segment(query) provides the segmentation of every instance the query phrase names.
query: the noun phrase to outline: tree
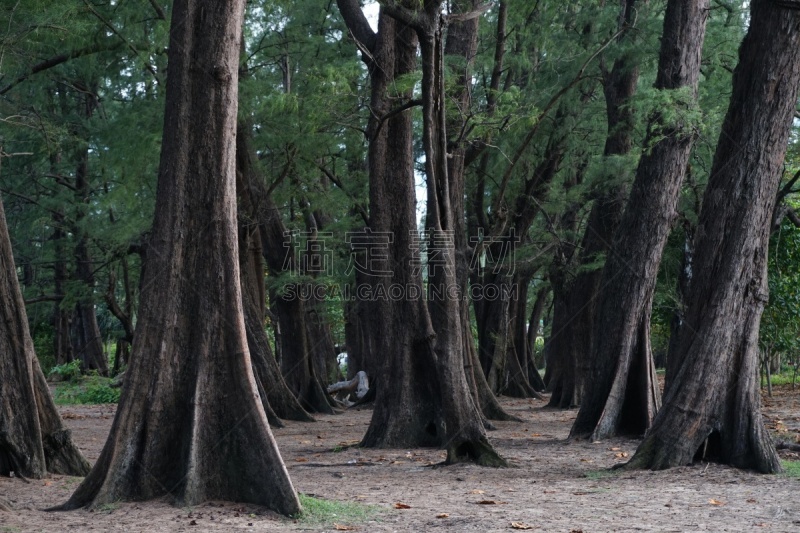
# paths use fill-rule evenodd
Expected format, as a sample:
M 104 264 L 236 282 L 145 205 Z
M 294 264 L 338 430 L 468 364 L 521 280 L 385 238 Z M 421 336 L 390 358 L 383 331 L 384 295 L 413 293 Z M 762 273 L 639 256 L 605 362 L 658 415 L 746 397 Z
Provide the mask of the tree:
M 72 441 L 70 431 L 64 427 L 51 395 L 35 354 L 28 328 L 28 321 L 17 277 L 4 210 L 0 201 L 0 475 L 8 475 L 12 472 L 25 477 L 41 478 L 48 472 L 67 475 L 82 476 L 89 472 L 90 466 Z
M 615 42 L 621 49 L 610 70 L 601 62 L 603 89 L 606 104 L 607 130 L 603 154 L 611 171 L 606 171 L 603 182 L 592 192 L 592 206 L 580 245 L 580 252 L 577 258 L 580 270 L 572 279 L 565 279 L 562 273 L 551 272 L 554 283 L 554 307 L 553 336 L 560 336 L 549 359 L 555 367 L 548 388 L 552 391 L 549 406 L 567 408 L 581 404 L 590 362 L 589 356 L 594 348 L 598 297 L 602 272 L 596 265 L 598 259 L 608 252 L 611 240 L 620 222 L 627 185 L 624 172 L 617 175 L 619 160 L 625 158 L 632 149 L 636 116 L 631 101 L 636 92 L 640 72 L 639 59 L 631 44 L 634 40 L 631 34 L 637 19 L 636 0 L 621 0 Z
M 222 499 L 262 504 L 284 514 L 298 513 L 300 505 L 270 431 L 254 378 L 246 339 L 241 295 L 235 202 L 235 148 L 239 54 L 244 1 L 177 0 L 172 14 L 164 130 L 154 221 L 142 287 L 139 321 L 122 395 L 110 436 L 95 466 L 62 509 L 68 509 L 117 501 L 170 496 L 187 506 L 209 499 Z
M 695 134 L 692 119 L 695 107 L 708 5 L 706 0 L 673 0 L 667 3 L 655 89 L 674 94 L 667 104 L 669 110 L 657 112 L 650 118 L 644 153 L 641 157 L 629 199 L 613 241 L 602 273 L 591 360 L 591 372 L 587 379 L 585 396 L 570 436 L 589 436 L 598 440 L 613 436 L 620 430 L 641 434 L 648 428 L 659 406 L 660 394 L 650 344 L 650 312 L 661 256 L 677 213 L 676 208 Z
M 734 73 L 732 95 L 714 158 L 711 174 L 704 197 L 694 247 L 693 276 L 688 290 L 686 316 L 668 360 L 679 369 L 665 391 L 664 404 L 627 467 L 661 469 L 688 464 L 698 455 L 743 468 L 750 468 L 766 473 L 780 470 L 779 460 L 760 415 L 760 393 L 757 380 L 759 323 L 767 296 L 767 248 L 777 190 L 800 85 L 800 3 L 757 0 L 751 2 L 749 29 L 739 51 L 739 63 Z

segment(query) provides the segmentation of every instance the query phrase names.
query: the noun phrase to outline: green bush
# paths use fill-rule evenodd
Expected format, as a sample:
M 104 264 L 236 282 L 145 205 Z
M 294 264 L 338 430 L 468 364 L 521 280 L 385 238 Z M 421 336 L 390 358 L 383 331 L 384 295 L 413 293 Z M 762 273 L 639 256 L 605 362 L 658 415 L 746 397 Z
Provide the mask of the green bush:
M 111 387 L 111 379 L 98 376 L 89 376 L 81 379 L 68 382 L 61 383 L 56 386 L 54 393 L 54 399 L 57 404 L 65 405 L 74 404 L 101 404 L 118 403 L 120 395 L 120 389 Z
M 75 382 L 79 380 L 81 376 L 81 362 L 78 360 L 74 360 L 70 362 L 60 365 L 53 366 L 47 376 L 51 377 L 58 376 L 60 381 L 70 381 Z

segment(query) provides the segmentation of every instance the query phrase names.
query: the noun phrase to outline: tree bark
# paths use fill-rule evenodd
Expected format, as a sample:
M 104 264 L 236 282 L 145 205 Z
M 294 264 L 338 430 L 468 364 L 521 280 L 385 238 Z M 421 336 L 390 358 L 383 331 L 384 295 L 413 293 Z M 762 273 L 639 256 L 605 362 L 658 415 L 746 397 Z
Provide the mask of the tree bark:
M 8 475 L 12 472 L 19 476 L 41 478 L 48 472 L 67 475 L 82 476 L 89 472 L 90 466 L 72 441 L 70 431 L 63 426 L 35 354 L 16 271 L 3 207 L 0 201 L 0 475 Z
M 585 397 L 571 432 L 572 437 L 589 437 L 600 441 L 620 433 L 643 434 L 649 427 L 660 404 L 660 392 L 650 345 L 650 318 L 653 295 L 661 257 L 677 213 L 677 203 L 695 135 L 693 125 L 681 122 L 665 124 L 662 116 L 656 112 L 649 122 L 645 146 L 622 221 L 616 233 L 603 270 L 590 374 Z M 686 95 L 676 94 L 677 103 L 688 115 L 695 104 L 708 7 L 708 0 L 672 0 L 667 5 L 655 88 L 666 91 L 690 90 Z
M 130 500 L 144 500 L 167 496 L 183 505 L 195 505 L 206 500 L 217 499 L 263 505 L 286 515 L 300 511 L 300 505 L 271 433 L 253 374 L 245 331 L 236 236 L 235 151 L 239 46 L 245 1 L 176 0 L 171 23 L 164 129 L 154 222 L 141 294 L 141 306 L 131 361 L 109 438 L 94 468 L 62 509 Z
M 739 63 L 734 72 L 732 96 L 721 132 L 704 198 L 695 241 L 694 270 L 687 297 L 686 318 L 680 329 L 676 352 L 669 355 L 679 369 L 650 430 L 627 467 L 661 469 L 688 464 L 698 455 L 741 468 L 748 468 L 767 473 L 780 471 L 780 462 L 760 414 L 760 391 L 758 385 L 758 339 L 760 318 L 767 298 L 767 250 L 772 214 L 800 86 L 800 7 L 770 0 L 754 0 L 750 5 L 750 27 L 739 51 Z

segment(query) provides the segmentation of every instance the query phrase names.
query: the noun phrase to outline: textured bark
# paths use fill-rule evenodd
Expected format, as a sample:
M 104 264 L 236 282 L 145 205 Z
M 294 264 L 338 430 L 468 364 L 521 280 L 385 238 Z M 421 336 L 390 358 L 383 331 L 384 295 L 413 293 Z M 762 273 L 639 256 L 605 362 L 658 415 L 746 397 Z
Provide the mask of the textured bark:
M 681 123 L 665 124 L 657 112 L 649 121 L 644 153 L 641 157 L 626 209 L 610 250 L 603 270 L 590 375 L 585 396 L 571 433 L 573 437 L 590 437 L 598 441 L 620 433 L 643 434 L 650 425 L 660 404 L 660 394 L 651 350 L 649 333 L 651 306 L 661 257 L 677 213 L 677 203 L 695 135 L 693 125 Z M 689 89 L 681 105 L 688 111 L 695 106 L 708 6 L 708 0 L 672 0 L 667 5 L 655 88 L 662 90 Z
M 89 471 L 90 465 L 72 442 L 69 430 L 64 427 L 56 408 L 37 360 L 28 327 L 28 322 L 16 272 L 4 211 L 0 201 L 0 475 L 8 475 L 12 472 L 19 476 L 41 478 L 48 472 L 67 475 L 83 476 Z
M 186 506 L 214 499 L 260 504 L 284 514 L 297 514 L 300 504 L 269 428 L 253 374 L 245 332 L 236 235 L 235 150 L 239 46 L 245 1 L 178 0 L 174 4 L 171 27 L 164 127 L 154 223 L 150 239 L 136 336 L 119 406 L 109 436 L 96 465 L 62 509 L 130 500 L 144 500 L 166 496 Z
M 739 51 L 739 64 L 734 72 L 732 96 L 723 125 L 701 211 L 695 243 L 694 271 L 687 297 L 686 319 L 679 331 L 677 350 L 669 356 L 677 365 L 676 379 L 664 396 L 664 404 L 628 467 L 660 469 L 689 464 L 699 453 L 723 463 L 767 473 L 781 470 L 779 460 L 761 417 L 758 381 L 758 338 L 761 313 L 767 299 L 767 248 L 773 210 L 800 84 L 800 10 L 785 8 L 785 3 L 768 0 L 751 1 L 750 27 Z
M 384 267 L 390 274 L 373 276 L 372 287 L 383 287 L 396 284 L 415 289 L 417 294 L 398 299 L 380 299 L 373 308 L 376 323 L 381 323 L 381 336 L 374 340 L 385 360 L 380 374 L 383 378 L 377 390 L 372 420 L 362 443 L 366 446 L 440 446 L 447 449 L 447 462 L 469 460 L 488 465 L 505 464 L 490 446 L 484 432 L 483 420 L 468 387 L 461 301 L 456 298 L 441 298 L 426 305 L 420 269 L 415 268 L 419 255 L 412 237 L 416 229 L 416 218 L 412 144 L 413 128 L 409 111 L 389 117 L 378 131 L 374 119 L 370 125 L 370 229 L 374 232 L 392 232 L 393 238 Z M 414 25 L 422 42 L 424 134 L 429 197 L 428 206 L 428 229 L 452 232 L 454 228 L 443 147 L 446 143 L 443 109 L 443 54 L 439 3 L 433 3 L 419 14 L 426 22 Z M 371 74 L 372 116 L 383 117 L 392 107 L 385 94 L 392 79 L 415 69 L 417 38 L 407 22 L 418 14 L 382 5 L 377 34 L 363 35 L 362 42 L 372 42 L 371 59 L 366 61 Z M 442 247 L 444 279 L 431 272 L 430 283 L 458 287 L 454 241 L 452 237 Z M 340 8 L 357 40 L 363 16 L 355 3 L 339 1 Z M 401 22 L 387 16 L 387 10 L 407 20 Z

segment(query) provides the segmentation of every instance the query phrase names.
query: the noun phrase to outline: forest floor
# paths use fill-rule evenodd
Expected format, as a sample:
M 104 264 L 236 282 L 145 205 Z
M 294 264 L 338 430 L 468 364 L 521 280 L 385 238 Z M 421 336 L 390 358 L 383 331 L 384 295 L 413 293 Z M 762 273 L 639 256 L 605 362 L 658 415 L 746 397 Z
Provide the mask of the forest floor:
M 0 512 L 0 532 L 33 531 L 330 531 L 538 531 L 589 532 L 615 531 L 800 531 L 800 479 L 797 474 L 761 475 L 706 463 L 665 471 L 607 471 L 610 466 L 626 460 L 636 450 L 637 440 L 617 439 L 595 443 L 565 441 L 577 411 L 546 409 L 541 401 L 501 399 L 506 409 L 524 421 L 500 423 L 490 434 L 491 442 L 516 468 L 494 469 L 469 465 L 439 466 L 445 455 L 437 449 L 363 449 L 353 446 L 367 429 L 371 410 L 351 410 L 336 416 L 318 416 L 315 423 L 290 422 L 274 432 L 295 487 L 301 493 L 309 515 L 298 520 L 286 519 L 254 506 L 214 501 L 193 507 L 175 507 L 164 501 L 107 505 L 93 511 L 47 512 L 40 510 L 66 501 L 81 479 L 59 476 L 27 482 L 17 478 L 0 478 L 0 496 L 11 502 L 13 511 Z M 77 443 L 92 462 L 97 459 L 114 417 L 114 405 L 59 407 Z M 772 399 L 765 398 L 766 425 L 781 439 L 794 442 L 800 437 L 800 392 L 778 387 Z M 799 455 L 781 452 L 784 460 L 797 461 Z

